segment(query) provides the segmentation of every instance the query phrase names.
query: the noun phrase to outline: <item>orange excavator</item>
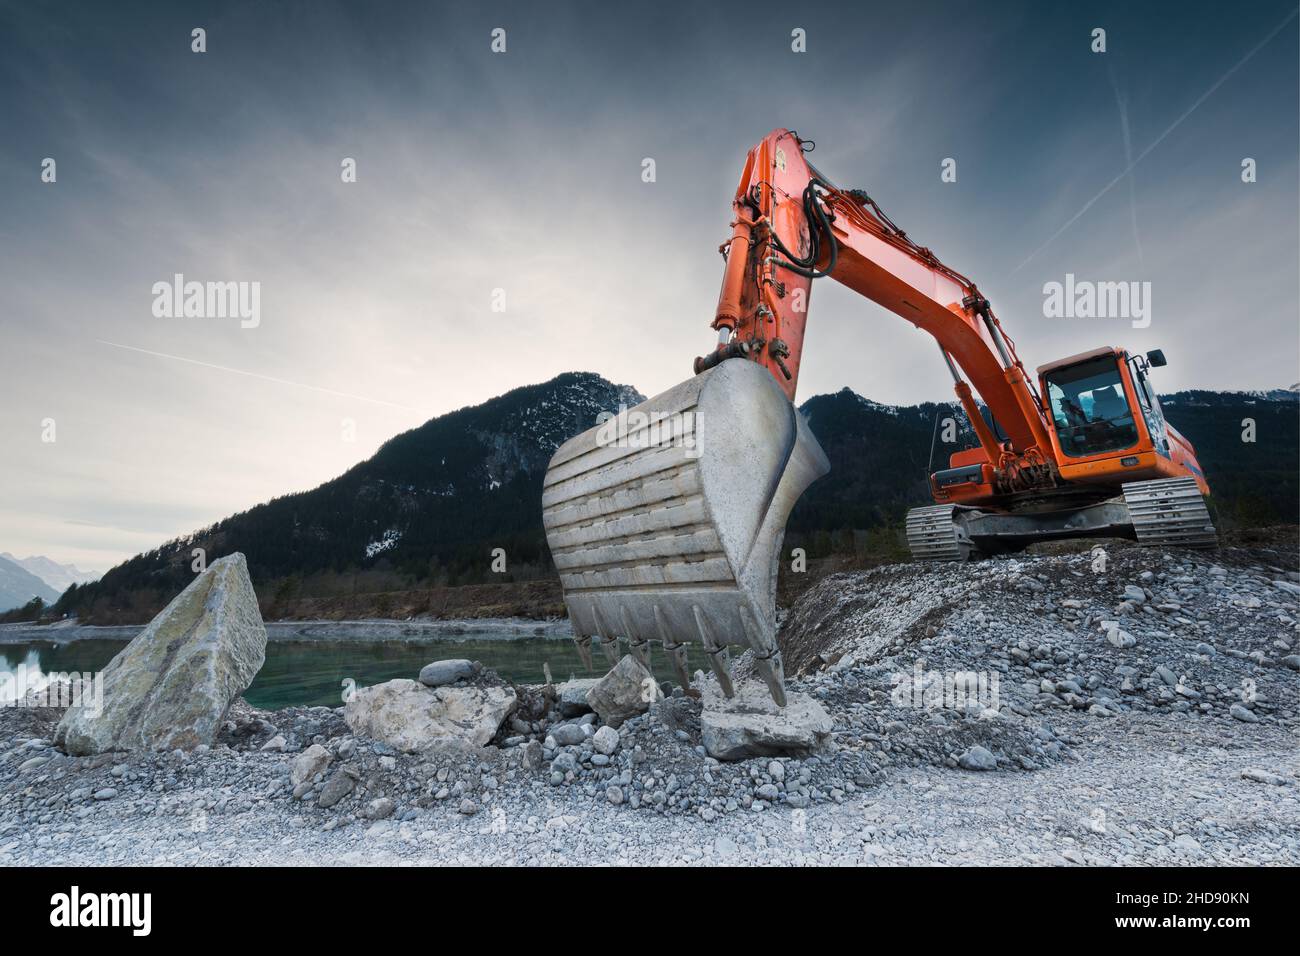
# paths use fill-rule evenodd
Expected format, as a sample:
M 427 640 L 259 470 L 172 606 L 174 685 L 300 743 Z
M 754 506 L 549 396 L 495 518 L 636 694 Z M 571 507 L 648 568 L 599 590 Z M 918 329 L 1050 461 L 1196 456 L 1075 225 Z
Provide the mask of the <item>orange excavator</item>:
M 783 674 L 775 637 L 775 587 L 781 544 L 790 510 L 807 485 L 830 469 L 825 455 L 794 406 L 812 280 L 827 275 L 929 333 L 936 341 L 979 445 L 952 453 L 948 467 L 929 475 L 934 504 L 913 509 L 907 516 L 907 540 L 915 558 L 930 561 L 955 561 L 1022 549 L 1033 541 L 1101 536 L 1128 537 L 1144 545 L 1207 547 L 1217 543 L 1205 498 L 1209 491 L 1191 444 L 1165 421 L 1148 373 L 1167 363 L 1160 349 L 1139 356 L 1109 345 L 1040 366 L 1034 381 L 977 285 L 908 237 L 864 191 L 833 186 L 807 159 L 813 143 L 778 128 L 750 150 L 736 191 L 721 292 L 712 327 L 719 335 L 715 350 L 695 361 L 695 377 L 569 440 L 556 452 L 543 485 L 544 522 L 578 644 L 587 662 L 594 637 L 613 663 L 625 638 L 633 655 L 647 668 L 650 642 L 661 642 L 680 679 L 686 684 L 686 644 L 700 644 L 725 694 L 732 695 L 728 646 L 746 647 L 777 703 L 784 704 Z

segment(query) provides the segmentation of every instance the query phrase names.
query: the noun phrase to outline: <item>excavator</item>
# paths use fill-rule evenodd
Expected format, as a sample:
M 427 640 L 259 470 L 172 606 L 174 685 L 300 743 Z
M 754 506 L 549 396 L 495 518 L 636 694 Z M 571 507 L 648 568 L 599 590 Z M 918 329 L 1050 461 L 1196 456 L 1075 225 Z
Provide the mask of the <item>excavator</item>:
M 835 187 L 807 159 L 814 143 L 778 128 L 749 150 L 735 195 L 720 296 L 712 325 L 718 336 L 715 349 L 694 361 L 694 377 L 567 440 L 555 453 L 543 482 L 543 520 L 580 654 L 590 669 L 593 639 L 612 665 L 622 657 L 620 640 L 648 671 L 651 644 L 660 643 L 678 680 L 689 687 L 686 647 L 698 643 L 726 697 L 735 695 L 729 648 L 752 650 L 753 668 L 780 707 L 786 704 L 782 661 L 776 638 L 776 581 L 786 520 L 804 489 L 830 469 L 827 457 L 794 405 L 812 280 L 828 276 L 933 336 L 978 444 L 956 452 L 928 478 L 934 503 L 908 512 L 905 533 L 914 559 L 953 562 L 1020 550 L 1034 542 L 1064 538 L 1127 537 L 1143 545 L 1209 547 L 1217 542 L 1206 501 L 1209 490 L 1191 444 L 1166 422 L 1148 374 L 1167 363 L 1161 350 L 1134 355 L 1119 347 L 1103 346 L 1038 367 L 1035 381 L 977 285 L 909 238 L 865 191 Z

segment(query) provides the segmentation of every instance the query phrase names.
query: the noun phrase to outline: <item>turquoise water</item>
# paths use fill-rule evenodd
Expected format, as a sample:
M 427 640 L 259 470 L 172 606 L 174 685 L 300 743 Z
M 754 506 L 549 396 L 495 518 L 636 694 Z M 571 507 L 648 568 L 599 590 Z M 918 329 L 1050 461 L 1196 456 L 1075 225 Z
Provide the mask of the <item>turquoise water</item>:
M 358 688 L 400 677 L 415 679 L 421 667 L 431 661 L 450 658 L 476 659 L 516 683 L 543 683 L 546 662 L 555 681 L 604 674 L 604 657 L 596 650 L 597 674 L 588 674 L 569 639 L 467 639 L 429 642 L 314 641 L 310 642 L 268 642 L 265 665 L 244 696 L 255 707 L 270 709 L 292 705 L 340 706 L 345 682 L 351 679 Z M 33 677 L 54 672 L 84 672 L 101 670 L 127 643 L 123 641 L 85 640 L 62 645 L 39 643 L 0 645 L 0 675 L 25 668 L 24 685 L 33 686 Z M 672 679 L 661 652 L 654 655 L 656 678 Z M 0 694 L 10 682 L 0 680 Z

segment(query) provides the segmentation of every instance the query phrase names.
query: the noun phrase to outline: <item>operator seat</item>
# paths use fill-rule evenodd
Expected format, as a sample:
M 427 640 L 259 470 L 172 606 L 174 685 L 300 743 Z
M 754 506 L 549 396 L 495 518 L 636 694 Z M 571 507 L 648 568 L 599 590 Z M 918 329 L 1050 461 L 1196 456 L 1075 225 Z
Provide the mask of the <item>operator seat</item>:
M 1110 386 L 1093 393 L 1092 416 L 1093 421 L 1112 420 L 1124 417 L 1128 411 L 1128 404 L 1121 395 L 1117 394 L 1114 386 Z

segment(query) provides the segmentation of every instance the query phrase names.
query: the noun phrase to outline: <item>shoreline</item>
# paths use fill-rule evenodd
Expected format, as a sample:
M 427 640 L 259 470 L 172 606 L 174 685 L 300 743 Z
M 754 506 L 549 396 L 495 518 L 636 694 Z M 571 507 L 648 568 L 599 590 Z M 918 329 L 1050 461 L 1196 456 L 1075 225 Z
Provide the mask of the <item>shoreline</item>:
M 515 617 L 511 618 L 467 618 L 396 621 L 383 619 L 291 621 L 265 621 L 268 642 L 391 642 L 432 643 L 467 639 L 508 641 L 535 638 L 562 640 L 572 638 L 572 627 L 567 619 L 539 620 Z M 46 626 L 0 625 L 0 645 L 43 643 L 59 645 L 88 640 L 131 640 L 148 625 L 52 625 Z

